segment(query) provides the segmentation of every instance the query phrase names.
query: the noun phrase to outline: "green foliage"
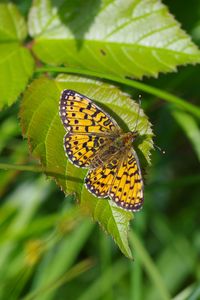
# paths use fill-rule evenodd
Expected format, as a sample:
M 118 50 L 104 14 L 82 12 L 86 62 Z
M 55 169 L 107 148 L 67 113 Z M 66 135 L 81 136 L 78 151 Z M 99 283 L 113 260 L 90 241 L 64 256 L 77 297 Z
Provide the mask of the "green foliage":
M 33 51 L 43 62 L 56 65 L 63 64 L 84 69 L 95 70 L 101 73 L 113 74 L 122 77 L 131 77 L 140 78 L 144 76 L 157 76 L 159 72 L 164 72 L 175 71 L 177 65 L 200 62 L 200 52 L 183 30 L 181 30 L 179 24 L 169 13 L 168 8 L 156 0 L 130 1 L 108 1 L 90 0 L 85 3 L 79 0 L 61 1 L 37 0 L 32 7 L 29 16 L 29 31 L 31 35 L 35 40 Z
M 200 148 L 199 121 L 200 117 L 199 100 L 199 70 L 200 52 L 195 44 L 200 45 L 199 25 L 200 5 L 194 1 L 163 1 L 166 5 L 157 0 L 90 0 L 86 1 L 76 0 L 15 0 L 0 2 L 0 108 L 6 107 L 0 114 L 0 254 L 0 299 L 24 300 L 43 299 L 96 299 L 173 300 L 200 299 L 200 271 L 198 258 L 200 246 L 199 223 L 199 209 L 200 179 L 199 170 Z M 140 135 L 134 146 L 139 156 L 142 170 L 151 164 L 145 179 L 145 199 L 143 211 L 134 214 L 134 221 L 130 223 L 133 214 L 121 209 L 108 199 L 99 199 L 93 196 L 85 189 L 83 182 L 86 170 L 76 168 L 68 161 L 63 149 L 63 138 L 65 131 L 61 123 L 58 111 L 60 92 L 65 88 L 74 89 L 93 99 L 117 121 L 123 130 L 134 129 L 137 117 L 140 111 L 138 128 Z M 157 145 L 165 150 L 165 154 L 155 152 L 150 156 L 153 147 L 152 137 L 155 133 Z M 142 109 L 138 109 L 137 102 L 139 91 L 142 91 Z M 178 66 L 194 65 L 180 68 L 178 73 L 174 73 Z M 49 179 L 55 178 L 57 185 L 51 180 L 45 180 L 43 173 Z M 150 119 L 154 129 L 153 133 L 146 114 Z M 100 225 L 101 231 L 88 216 Z M 134 261 L 123 257 L 122 253 L 130 259 L 133 255 Z M 109 237 L 114 239 L 121 252 Z M 136 81 L 131 78 L 140 79 L 144 77 L 143 81 Z M 176 18 L 184 25 L 179 25 Z M 186 34 L 181 28 L 188 30 Z M 22 135 L 28 138 L 23 140 Z
M 43 291 L 44 297 L 39 299 L 46 299 L 46 293 L 49 300 L 54 295 L 48 286 L 57 279 L 72 266 L 83 245 L 86 241 L 93 227 L 91 223 L 86 220 L 81 220 L 77 211 L 68 207 L 67 211 L 64 205 L 58 214 L 55 213 L 50 216 L 46 216 L 40 217 L 37 212 L 42 204 L 53 191 L 49 183 L 41 179 L 32 182 L 26 181 L 6 199 L 6 204 L 2 206 L 0 211 L 1 217 L 1 242 L 0 246 L 1 252 L 1 263 L 0 272 L 2 279 L 4 276 L 4 284 L 0 288 L 0 295 L 1 299 L 6 299 L 11 280 L 13 281 L 12 289 L 9 290 L 9 299 L 17 299 L 23 288 L 25 283 L 30 279 L 33 273 L 35 263 L 40 262 L 40 267 L 36 271 L 33 284 L 34 294 L 38 289 L 38 293 Z M 46 277 L 50 267 L 50 276 Z M 66 259 L 66 248 L 67 252 L 68 261 Z M 52 229 L 52 234 L 47 232 Z M 86 265 L 91 267 L 91 263 Z M 43 233 L 44 237 L 40 238 Z M 37 184 L 37 189 L 34 188 Z M 28 235 L 28 240 L 25 239 Z M 66 237 L 62 238 L 68 233 Z M 48 234 L 46 238 L 45 234 Z
M 21 42 L 26 38 L 27 34 L 27 27 L 24 18 L 20 14 L 17 8 L 11 3 L 5 4 L 0 2 L 0 89 L 1 93 L 0 98 L 0 109 L 5 105 L 11 105 L 25 88 L 29 79 L 33 73 L 34 62 L 32 58 L 28 49 L 22 47 Z
M 200 131 L 198 127 L 198 124 L 194 118 L 188 114 L 182 111 L 177 110 L 173 112 L 173 115 L 174 117 L 183 129 L 193 145 L 193 147 L 199 160 L 200 160 Z

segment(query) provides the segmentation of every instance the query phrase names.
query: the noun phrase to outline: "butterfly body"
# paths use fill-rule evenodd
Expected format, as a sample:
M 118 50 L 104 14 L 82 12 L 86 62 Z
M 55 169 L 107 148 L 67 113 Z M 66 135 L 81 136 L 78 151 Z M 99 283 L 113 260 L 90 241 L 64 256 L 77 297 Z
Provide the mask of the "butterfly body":
M 93 163 L 91 163 L 91 167 L 97 167 L 100 163 L 100 165 L 108 161 L 110 161 L 109 160 L 111 156 L 119 158 L 117 157 L 124 155 L 124 153 L 128 152 L 132 146 L 132 143 L 135 138 L 136 134 L 135 132 L 129 132 L 127 133 L 120 133 L 119 135 L 115 136 L 110 136 L 109 139 L 108 144 L 104 147 L 102 151 L 99 152 L 98 156 L 96 155 L 93 160 Z
M 67 131 L 64 140 L 64 148 L 67 155 L 70 160 L 75 166 L 89 169 L 88 173 L 85 179 L 85 185 L 91 193 L 100 198 L 104 198 L 108 197 L 114 201 L 120 206 L 125 209 L 135 211 L 139 210 L 143 203 L 143 183 L 138 158 L 132 146 L 132 144 L 138 134 L 136 131 L 124 133 L 115 121 L 106 113 L 100 108 L 90 99 L 83 95 L 71 90 L 64 90 L 61 95 L 60 106 L 60 114 L 63 124 Z
M 115 141 L 116 145 L 119 147 L 125 147 L 123 148 L 131 147 L 133 142 L 137 136 L 139 134 L 135 131 L 132 132 L 124 133 L 123 133 L 119 135 Z

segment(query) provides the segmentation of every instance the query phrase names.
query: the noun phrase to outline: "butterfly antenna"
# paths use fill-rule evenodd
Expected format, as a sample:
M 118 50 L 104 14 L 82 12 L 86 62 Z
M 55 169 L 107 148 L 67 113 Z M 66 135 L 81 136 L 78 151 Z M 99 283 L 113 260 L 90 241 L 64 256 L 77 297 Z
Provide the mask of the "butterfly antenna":
M 135 128 L 133 132 L 135 132 L 137 128 L 139 120 L 140 111 L 141 107 L 141 100 L 142 96 L 140 94 L 138 97 L 138 108 L 137 117 L 135 125 Z
M 140 94 L 138 97 L 138 105 L 139 103 L 137 117 L 134 131 L 136 131 L 138 125 L 140 112 L 141 108 L 141 103 L 142 97 Z M 154 144 L 153 146 L 163 154 L 164 154 L 166 153 L 164 149 L 163 151 L 158 145 Z M 146 130 L 147 131 L 148 129 L 148 125 Z

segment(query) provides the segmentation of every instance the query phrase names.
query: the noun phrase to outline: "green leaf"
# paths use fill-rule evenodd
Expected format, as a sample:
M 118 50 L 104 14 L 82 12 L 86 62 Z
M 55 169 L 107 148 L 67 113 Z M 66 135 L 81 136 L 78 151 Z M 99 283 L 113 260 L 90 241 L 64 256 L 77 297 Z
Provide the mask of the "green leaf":
M 138 260 L 139 258 L 141 262 L 149 275 L 149 277 L 153 284 L 155 285 L 156 289 L 155 288 L 157 297 L 159 294 L 159 299 L 166 300 L 170 300 L 171 298 L 169 292 L 166 287 L 162 277 L 154 262 L 151 257 L 148 253 L 146 249 L 143 245 L 135 232 L 131 231 L 130 237 L 130 241 L 132 246 L 135 250 L 137 254 Z
M 83 184 L 86 170 L 74 166 L 66 158 L 63 147 L 63 139 L 65 131 L 60 119 L 59 112 L 59 102 L 61 90 L 69 88 L 73 89 L 95 100 L 104 109 L 111 114 L 125 131 L 134 130 L 137 119 L 137 129 L 140 136 L 135 144 L 135 148 L 141 162 L 150 163 L 150 150 L 153 146 L 151 125 L 141 109 L 139 110 L 137 103 L 130 99 L 128 95 L 121 92 L 115 87 L 99 81 L 77 76 L 67 75 L 60 75 L 54 80 L 43 78 L 34 81 L 25 93 L 21 107 L 20 113 L 22 129 L 24 134 L 28 139 L 31 151 L 35 157 L 39 158 L 46 174 L 53 176 L 58 184 L 66 194 L 75 192 L 83 210 L 88 212 L 103 228 L 107 232 L 113 237 L 121 250 L 126 256 L 131 257 L 131 253 L 128 244 L 127 238 L 129 222 L 132 216 L 131 212 L 124 211 L 109 200 L 99 199 L 95 197 L 87 191 Z
M 86 300 L 90 299 L 94 300 L 105 299 L 119 299 L 115 296 L 107 297 L 106 293 L 109 289 L 112 290 L 114 286 L 118 286 L 123 280 L 124 276 L 128 273 L 129 265 L 128 263 L 121 259 L 116 261 L 103 272 L 100 272 L 99 276 L 91 282 L 87 289 L 86 288 L 78 299 L 81 300 Z M 122 299 L 124 298 L 119 297 Z
M 196 121 L 192 116 L 187 113 L 180 110 L 173 110 L 172 114 L 176 120 L 182 128 L 191 142 L 191 143 L 198 158 L 200 161 L 200 131 L 198 125 Z
M 90 234 L 93 227 L 93 224 L 87 220 L 84 220 L 72 232 L 67 234 L 63 239 L 57 241 L 56 246 L 51 248 L 46 253 L 42 260 L 39 268 L 36 274 L 35 281 L 33 287 L 33 291 L 38 292 L 41 290 L 41 294 L 38 298 L 42 300 L 46 300 L 55 299 L 55 295 L 56 291 L 55 289 L 48 288 L 48 284 L 51 286 L 54 281 L 56 282 L 60 276 L 62 276 L 64 272 L 70 268 L 76 260 L 83 246 L 86 242 Z M 66 248 L 67 250 L 67 257 L 66 254 Z M 51 269 L 51 272 L 48 271 Z
M 23 18 L 15 5 L 11 3 L 1 3 L 0 6 L 0 42 L 22 41 L 26 38 L 27 34 L 27 27 L 24 18 Z
M 92 215 L 93 219 L 98 222 L 101 227 L 108 233 L 112 236 L 122 252 L 129 258 L 132 258 L 132 254 L 128 242 L 128 237 L 129 223 L 133 216 L 131 212 L 126 211 L 122 211 L 122 209 L 118 207 L 113 201 L 108 201 L 104 199 L 98 199 L 92 195 L 84 188 L 82 194 L 81 206 L 84 210 L 88 211 L 90 215 Z
M 29 32 L 35 39 L 33 50 L 36 55 L 45 63 L 57 65 L 64 64 L 73 67 L 97 71 L 101 73 L 114 74 L 120 77 L 126 76 L 140 78 L 145 75 L 148 76 L 157 76 L 159 72 L 164 72 L 175 71 L 178 65 L 200 62 L 200 53 L 198 49 L 191 41 L 190 37 L 181 29 L 179 24 L 169 12 L 167 7 L 157 0 L 142 0 L 138 1 L 120 0 L 121 1 L 111 0 L 97 1 L 91 0 L 87 1 L 73 0 L 53 2 L 49 0 L 35 0 L 29 15 Z
M 24 48 L 21 43 L 26 37 L 27 33 L 27 29 L 26 24 L 24 18 L 20 14 L 16 6 L 11 3 L 6 4 L 1 2 L 0 7 L 0 109 L 5 105 L 11 105 L 25 88 L 27 83 L 33 72 L 34 63 L 31 55 L 28 49 Z
M 5 105 L 11 105 L 17 98 L 24 89 L 29 79 L 33 72 L 33 60 L 28 50 L 16 43 L 4 43 L 0 45 L 0 93 L 1 91 L 0 100 L 0 109 Z

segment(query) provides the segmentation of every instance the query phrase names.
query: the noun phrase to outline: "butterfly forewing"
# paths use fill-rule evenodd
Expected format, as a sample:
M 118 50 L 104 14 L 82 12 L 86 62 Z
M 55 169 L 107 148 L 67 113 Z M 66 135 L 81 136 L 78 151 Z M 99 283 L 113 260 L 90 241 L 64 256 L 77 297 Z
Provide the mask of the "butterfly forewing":
M 90 99 L 85 96 L 78 93 L 72 90 L 64 90 L 61 95 L 60 104 L 60 115 L 63 123 L 68 132 L 64 138 L 64 147 L 67 154 L 72 163 L 79 167 L 91 167 L 93 162 L 97 159 L 96 155 L 103 149 L 103 147 L 107 144 L 111 143 L 113 136 L 117 135 L 120 130 L 119 126 L 109 115 L 104 112 L 94 103 Z
M 60 115 L 65 128 L 72 133 L 83 133 L 87 134 L 91 133 L 100 134 L 104 133 L 105 134 L 109 134 L 109 132 L 116 132 L 120 131 L 120 127 L 118 125 L 109 115 L 104 112 L 95 104 L 89 98 L 74 91 L 70 90 L 63 90 L 60 101 Z

